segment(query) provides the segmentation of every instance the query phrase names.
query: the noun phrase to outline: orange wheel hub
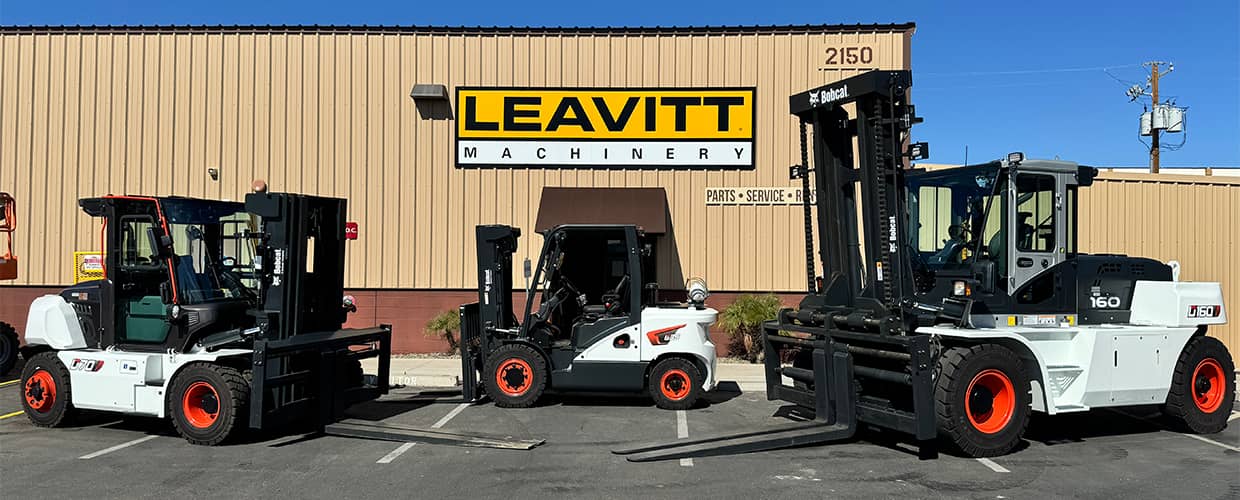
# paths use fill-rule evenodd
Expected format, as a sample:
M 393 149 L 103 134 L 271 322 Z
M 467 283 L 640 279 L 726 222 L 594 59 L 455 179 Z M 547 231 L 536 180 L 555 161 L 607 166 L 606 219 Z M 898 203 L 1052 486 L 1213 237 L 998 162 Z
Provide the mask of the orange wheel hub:
M 37 369 L 26 381 L 24 385 L 24 397 L 28 406 L 35 411 L 41 413 L 46 413 L 51 410 L 55 402 L 57 392 L 57 388 L 53 377 L 46 369 Z
M 219 418 L 220 403 L 217 391 L 207 382 L 200 381 L 192 383 L 185 391 L 182 398 L 182 412 L 189 424 L 197 429 L 205 429 L 211 427 Z
M 680 369 L 673 369 L 664 373 L 660 380 L 660 388 L 662 395 L 671 400 L 676 401 L 682 400 L 689 395 L 691 388 L 690 378 L 687 373 Z
M 518 358 L 510 358 L 500 363 L 495 373 L 497 385 L 502 392 L 509 396 L 517 397 L 526 393 L 532 385 L 533 371 L 531 367 L 525 360 Z
M 1016 394 L 1010 378 L 1004 372 L 994 369 L 987 369 L 977 374 L 969 384 L 965 401 L 965 412 L 972 426 L 977 430 L 986 434 L 998 433 L 1005 428 L 1012 419 L 1016 409 Z
M 1192 389 L 1193 399 L 1198 409 L 1205 413 L 1213 413 L 1220 407 L 1223 400 L 1225 381 L 1223 369 L 1215 358 L 1205 358 L 1195 368 L 1192 378 Z

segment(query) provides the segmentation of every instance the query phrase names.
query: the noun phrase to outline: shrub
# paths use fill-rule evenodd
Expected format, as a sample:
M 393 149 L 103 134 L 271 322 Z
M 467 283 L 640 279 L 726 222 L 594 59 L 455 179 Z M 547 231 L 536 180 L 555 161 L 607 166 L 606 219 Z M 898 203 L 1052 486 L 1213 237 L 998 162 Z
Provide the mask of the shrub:
M 458 310 L 453 309 L 444 311 L 433 318 L 426 324 L 425 331 L 426 335 L 433 338 L 437 337 L 446 340 L 449 346 L 449 353 L 454 354 L 459 354 L 459 343 L 456 334 L 460 329 L 460 318 Z
M 761 295 L 742 294 L 721 312 L 718 324 L 730 337 L 729 354 L 754 362 L 763 360 L 763 333 L 762 326 L 763 322 L 775 319 L 782 305 L 778 297 L 770 293 Z

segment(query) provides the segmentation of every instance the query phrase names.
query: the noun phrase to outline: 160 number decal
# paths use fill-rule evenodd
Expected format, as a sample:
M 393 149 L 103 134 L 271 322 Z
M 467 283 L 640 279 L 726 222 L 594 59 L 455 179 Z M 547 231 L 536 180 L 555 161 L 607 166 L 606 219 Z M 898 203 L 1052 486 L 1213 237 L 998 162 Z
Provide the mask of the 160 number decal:
M 825 49 L 825 60 L 824 64 L 829 66 L 862 64 L 871 64 L 873 61 L 873 48 L 866 46 L 852 46 L 850 47 L 829 47 Z

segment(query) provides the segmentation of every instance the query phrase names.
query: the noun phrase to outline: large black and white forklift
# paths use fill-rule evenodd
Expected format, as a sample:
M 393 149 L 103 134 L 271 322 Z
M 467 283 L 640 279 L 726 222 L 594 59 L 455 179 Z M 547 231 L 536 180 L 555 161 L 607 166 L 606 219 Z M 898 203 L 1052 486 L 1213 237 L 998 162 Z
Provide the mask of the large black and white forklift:
M 465 400 L 475 400 L 486 394 L 500 407 L 530 407 L 548 390 L 567 391 L 648 393 L 660 409 L 687 409 L 715 385 L 716 348 L 708 336 L 718 312 L 703 305 L 709 293 L 703 280 L 691 279 L 687 285 L 688 303 L 658 303 L 656 283 L 650 282 L 649 250 L 642 231 L 634 225 L 562 225 L 547 229 L 537 267 L 526 291 L 521 322 L 513 311 L 512 260 L 520 235 L 520 229 L 497 224 L 476 227 L 479 302 L 461 306 L 462 383 Z
M 860 423 L 912 435 L 924 457 L 936 455 L 938 441 L 971 458 L 1004 455 L 1018 446 L 1033 410 L 1053 415 L 1110 407 L 1159 404 L 1168 418 L 1189 433 L 1216 433 L 1225 428 L 1236 395 L 1233 357 L 1219 340 L 1206 335 L 1209 327 L 1227 322 L 1219 283 L 1179 281 L 1179 264 L 1121 255 L 1079 253 L 1077 245 L 1078 191 L 1090 186 L 1098 170 L 1070 162 L 1025 159 L 1021 153 L 983 164 L 929 171 L 907 166 L 929 153 L 925 143 L 909 143 L 908 131 L 918 120 L 908 100 L 912 74 L 906 71 L 874 71 L 791 96 L 790 109 L 801 123 L 802 163 L 790 169 L 804 190 L 817 189 L 817 206 L 804 202 L 807 294 L 796 309 L 786 309 L 765 325 L 767 399 L 788 401 L 814 415 L 811 420 L 791 426 L 735 435 L 631 446 L 615 451 L 641 461 L 768 450 L 851 438 Z M 817 261 L 812 228 L 817 222 Z
M 354 305 L 343 300 L 346 201 L 341 199 L 266 192 L 264 183 L 242 203 L 174 197 L 113 196 L 79 200 L 85 213 L 103 220 L 105 279 L 82 283 L 33 301 L 26 326 L 25 366 L 21 376 L 21 400 L 26 414 L 37 427 L 65 425 L 76 410 L 94 410 L 171 419 L 178 432 L 193 444 L 218 445 L 243 428 L 270 429 L 297 420 L 321 427 L 335 420 L 349 406 L 387 393 L 391 329 L 387 325 L 358 329 L 341 328 Z M 360 360 L 378 358 L 378 374 L 364 376 Z

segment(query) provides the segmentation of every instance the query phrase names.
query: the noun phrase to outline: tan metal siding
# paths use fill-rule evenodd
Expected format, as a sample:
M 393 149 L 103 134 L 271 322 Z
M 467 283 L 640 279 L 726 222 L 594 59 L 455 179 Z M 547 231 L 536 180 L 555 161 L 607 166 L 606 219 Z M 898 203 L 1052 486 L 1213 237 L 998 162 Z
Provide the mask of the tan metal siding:
M 450 34 L 429 32 L 110 30 L 59 33 L 9 31 L 0 36 L 0 185 L 17 196 L 24 222 L 16 243 L 22 266 L 19 284 L 56 285 L 70 281 L 72 251 L 95 249 L 100 228 L 77 210 L 75 199 L 117 192 L 241 199 L 255 177 L 267 179 L 272 188 L 350 198 L 350 218 L 361 223 L 362 240 L 351 244 L 347 267 L 350 288 L 471 288 L 474 283 L 473 225 L 481 223 L 506 223 L 531 228 L 543 186 L 664 187 L 668 194 L 674 235 L 661 243 L 660 281 L 668 287 L 693 274 L 706 277 L 717 290 L 796 290 L 802 285 L 799 206 L 704 206 L 703 191 L 708 186 L 786 186 L 786 166 L 798 160 L 796 124 L 785 109 L 788 94 L 856 73 L 860 69 L 820 71 L 824 46 L 863 42 L 875 45 L 876 68 L 906 67 L 905 31 L 792 33 L 773 31 L 714 33 L 536 33 Z M 449 106 L 419 108 L 406 94 L 414 83 L 533 86 L 757 86 L 757 170 L 749 171 L 456 170 L 453 166 L 453 130 Z M 529 234 L 517 259 L 535 256 L 541 240 Z M 209 178 L 208 168 L 219 169 L 218 182 Z
M 1082 190 L 1080 196 L 1079 235 L 1081 251 L 1097 253 L 1121 253 L 1164 261 L 1177 260 L 1181 265 L 1181 280 L 1221 282 L 1230 324 L 1210 329 L 1210 334 L 1221 339 L 1233 353 L 1240 352 L 1240 219 L 1240 179 L 1197 176 L 1105 173 L 1092 186 Z

